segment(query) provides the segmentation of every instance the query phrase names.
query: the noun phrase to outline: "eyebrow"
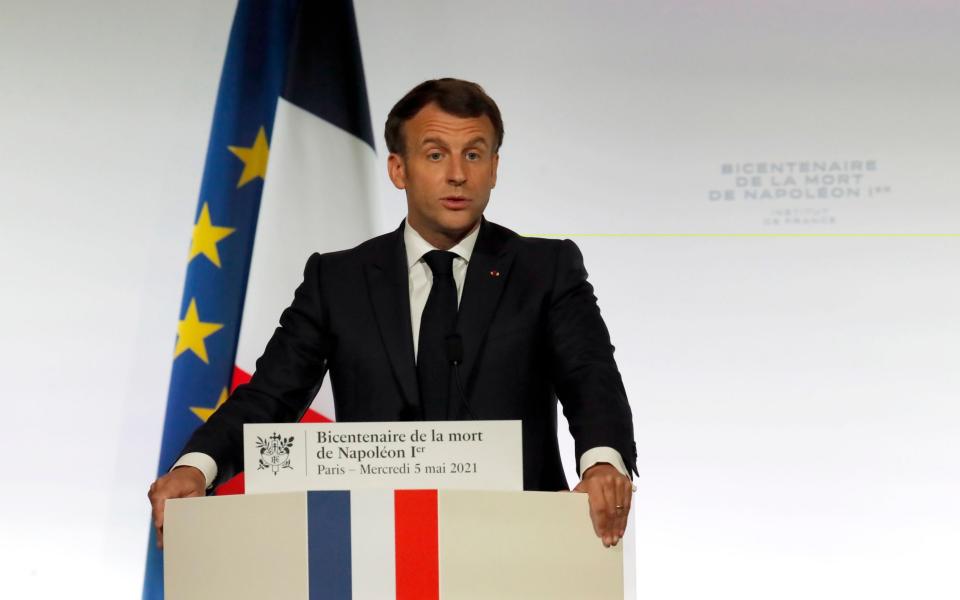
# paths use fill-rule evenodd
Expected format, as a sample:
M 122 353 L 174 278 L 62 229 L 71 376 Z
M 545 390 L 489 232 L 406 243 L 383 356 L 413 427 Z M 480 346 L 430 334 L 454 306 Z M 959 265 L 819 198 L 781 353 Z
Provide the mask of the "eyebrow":
M 438 138 L 430 137 L 425 139 L 421 142 L 421 146 L 434 145 L 440 146 L 445 148 L 449 145 L 444 141 Z M 489 145 L 483 136 L 478 136 L 468 141 L 465 145 L 466 147 L 479 146 L 487 147 Z
M 477 136 L 469 141 L 466 145 L 467 147 L 476 146 L 487 146 L 487 142 L 485 138 L 481 136 Z

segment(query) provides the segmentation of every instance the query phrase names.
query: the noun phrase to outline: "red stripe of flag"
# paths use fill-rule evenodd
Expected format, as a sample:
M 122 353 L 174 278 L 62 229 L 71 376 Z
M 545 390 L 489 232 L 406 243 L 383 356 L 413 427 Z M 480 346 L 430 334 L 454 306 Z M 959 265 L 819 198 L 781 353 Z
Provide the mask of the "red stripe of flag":
M 437 490 L 396 490 L 394 494 L 395 510 L 395 550 L 396 572 L 396 600 L 439 600 L 438 521 Z

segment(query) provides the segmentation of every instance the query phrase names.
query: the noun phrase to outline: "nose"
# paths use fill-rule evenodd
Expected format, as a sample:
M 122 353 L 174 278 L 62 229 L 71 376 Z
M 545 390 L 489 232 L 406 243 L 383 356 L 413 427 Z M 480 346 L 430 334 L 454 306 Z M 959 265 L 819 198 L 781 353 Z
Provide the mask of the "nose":
M 466 181 L 466 172 L 464 168 L 462 157 L 455 156 L 449 161 L 448 165 L 447 180 L 449 184 L 455 187 L 460 187 L 464 185 Z

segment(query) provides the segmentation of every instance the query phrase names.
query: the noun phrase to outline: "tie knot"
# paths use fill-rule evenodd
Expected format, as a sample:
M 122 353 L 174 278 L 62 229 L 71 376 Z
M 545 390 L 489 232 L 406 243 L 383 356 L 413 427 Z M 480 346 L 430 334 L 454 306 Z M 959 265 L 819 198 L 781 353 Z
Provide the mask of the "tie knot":
M 434 277 L 441 277 L 452 276 L 452 268 L 453 260 L 458 255 L 447 251 L 433 250 L 425 254 L 423 258 L 430 268 Z

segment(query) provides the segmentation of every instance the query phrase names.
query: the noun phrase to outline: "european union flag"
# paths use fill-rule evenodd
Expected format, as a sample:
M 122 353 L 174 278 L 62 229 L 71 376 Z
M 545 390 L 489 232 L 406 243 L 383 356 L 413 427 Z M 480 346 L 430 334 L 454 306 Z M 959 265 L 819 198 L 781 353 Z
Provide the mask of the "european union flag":
M 219 88 L 190 249 L 157 473 L 168 472 L 195 428 L 203 422 L 227 399 L 229 390 L 249 378 L 253 368 L 250 360 L 237 362 L 239 340 L 259 353 L 266 341 L 262 332 L 270 330 L 297 283 L 278 291 L 256 274 L 265 270 L 300 274 L 309 251 L 335 249 L 327 246 L 370 236 L 369 189 L 366 185 L 374 158 L 374 147 L 354 13 L 351 1 L 240 0 L 234 19 Z M 163 599 L 162 558 L 151 527 L 143 595 L 144 599 Z M 335 135 L 344 135 L 357 164 L 354 177 L 346 174 L 341 164 L 332 173 L 323 169 L 328 157 L 343 156 Z M 309 224 L 301 240 L 283 234 L 285 221 Z M 310 119 L 340 133 L 303 139 L 311 133 Z M 347 198 L 343 207 L 335 207 L 317 197 L 327 189 L 329 198 Z M 279 256 L 275 247 L 304 253 L 297 260 Z M 258 312 L 244 319 L 244 307 L 257 306 Z M 304 166 L 312 166 L 310 176 L 303 176 Z M 336 236 L 323 233 L 335 226 Z M 261 223 L 269 215 L 270 227 Z

